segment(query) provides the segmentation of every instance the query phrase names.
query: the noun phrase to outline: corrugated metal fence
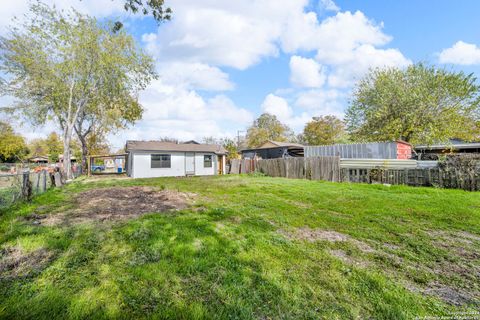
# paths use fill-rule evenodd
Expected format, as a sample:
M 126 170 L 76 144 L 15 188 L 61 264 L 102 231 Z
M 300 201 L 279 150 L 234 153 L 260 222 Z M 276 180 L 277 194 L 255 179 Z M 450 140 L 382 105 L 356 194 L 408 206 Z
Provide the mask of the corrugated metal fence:
M 351 159 L 397 159 L 397 142 L 383 142 L 381 143 L 369 143 L 347 144 L 343 144 L 319 146 L 304 146 L 304 153 L 306 158 L 321 156 L 339 156 L 340 158 Z

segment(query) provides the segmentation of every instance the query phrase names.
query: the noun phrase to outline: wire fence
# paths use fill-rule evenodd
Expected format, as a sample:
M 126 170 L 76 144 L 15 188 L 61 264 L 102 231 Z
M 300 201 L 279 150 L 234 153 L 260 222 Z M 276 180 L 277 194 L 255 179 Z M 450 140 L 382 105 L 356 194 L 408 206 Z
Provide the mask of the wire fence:
M 58 168 L 43 168 L 39 171 L 37 167 L 33 169 L 21 169 L 19 172 L 11 173 L 0 172 L 0 210 L 4 209 L 21 200 L 30 200 L 33 196 L 41 194 L 53 187 L 64 185 L 65 181 Z M 74 178 L 76 178 L 82 174 L 81 166 L 75 166 L 72 168 Z

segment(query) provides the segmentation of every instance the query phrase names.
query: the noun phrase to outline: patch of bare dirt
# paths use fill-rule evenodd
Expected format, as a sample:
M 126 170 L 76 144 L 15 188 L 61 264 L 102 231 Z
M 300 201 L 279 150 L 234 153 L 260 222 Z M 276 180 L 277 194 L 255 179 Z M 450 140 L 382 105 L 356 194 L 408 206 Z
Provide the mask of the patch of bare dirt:
M 431 285 L 426 289 L 422 291 L 426 294 L 436 296 L 448 303 L 454 305 L 459 306 L 464 305 L 473 301 L 469 293 L 462 291 L 464 290 L 456 289 L 440 284 L 436 283 Z
M 293 232 L 279 231 L 283 234 L 290 239 L 303 240 L 313 242 L 317 241 L 340 242 L 349 242 L 353 244 L 360 250 L 366 253 L 375 252 L 376 250 L 371 247 L 367 244 L 361 241 L 354 239 L 347 235 L 342 233 L 330 230 L 317 229 L 313 229 L 305 227 L 303 228 L 298 228 Z
M 169 190 L 159 190 L 149 187 L 114 187 L 110 188 L 105 188 L 93 189 L 80 193 L 73 199 L 75 208 L 62 213 L 50 214 L 40 218 L 39 215 L 31 215 L 25 218 L 29 221 L 34 221 L 35 224 L 56 225 L 64 223 L 71 224 L 96 221 L 113 221 L 131 219 L 149 213 L 161 213 L 186 209 L 192 204 L 196 194 L 180 192 Z
M 290 239 L 305 240 L 312 242 L 320 240 L 331 242 L 343 241 L 347 241 L 349 238 L 347 235 L 334 231 L 306 228 L 298 228 L 293 232 L 289 233 L 287 232 L 286 234 Z
M 9 247 L 0 250 L 0 280 L 16 278 L 21 277 L 25 277 L 43 270 L 53 258 L 54 254 L 46 249 L 39 249 L 30 253 L 25 253 L 17 247 Z

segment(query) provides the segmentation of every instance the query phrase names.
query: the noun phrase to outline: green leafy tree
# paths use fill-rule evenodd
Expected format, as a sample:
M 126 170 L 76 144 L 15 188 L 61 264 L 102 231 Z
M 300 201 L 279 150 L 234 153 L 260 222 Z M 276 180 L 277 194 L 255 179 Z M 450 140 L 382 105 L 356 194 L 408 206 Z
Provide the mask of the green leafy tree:
M 239 154 L 236 141 L 232 140 L 234 139 L 227 138 L 223 138 L 221 143 L 228 153 L 227 158 L 227 160 L 235 159 L 239 158 Z
M 29 154 L 29 158 L 34 157 L 41 156 L 45 156 L 48 154 L 47 149 L 47 147 L 45 143 L 45 140 L 40 138 L 36 138 L 36 139 L 31 140 L 29 144 L 28 143 Z
M 307 144 L 312 145 L 328 145 L 338 143 L 343 143 L 347 142 L 347 136 L 344 122 L 340 119 L 332 115 L 328 115 L 326 116 L 314 117 L 313 120 L 307 123 L 304 128 L 302 140 Z
M 290 140 L 294 138 L 293 132 L 291 130 L 287 125 L 283 124 L 278 120 L 276 116 L 268 113 L 263 113 L 253 122 L 252 126 L 248 128 L 246 138 L 248 147 L 253 148 L 259 146 L 268 140 L 281 141 L 286 141 Z
M 70 146 L 75 128 L 80 118 L 86 118 L 94 112 L 93 121 L 97 121 L 100 114 L 123 114 L 117 110 L 137 103 L 134 98 L 155 76 L 153 60 L 137 48 L 133 38 L 122 31 L 114 32 L 109 24 L 100 24 L 96 19 L 80 14 L 74 10 L 61 12 L 42 3 L 32 4 L 24 23 L 17 22 L 4 37 L 0 37 L 0 71 L 8 76 L 3 81 L 3 93 L 16 99 L 8 111 L 19 112 L 34 124 L 43 124 L 50 119 L 54 119 L 62 130 L 64 164 L 63 169 L 68 179 L 72 177 L 70 160 L 71 156 Z M 102 115 L 100 126 L 113 119 L 108 115 L 106 120 Z
M 135 99 L 131 97 L 128 90 L 123 97 L 113 95 L 109 97 L 105 97 L 105 101 L 98 101 L 99 105 L 97 103 L 89 105 L 85 109 L 79 116 L 74 128 L 81 146 L 82 167 L 86 169 L 88 155 L 99 154 L 107 154 L 109 149 L 108 143 L 106 141 L 107 134 L 126 128 L 141 118 L 143 113 L 143 108 Z
M 450 138 L 460 138 L 468 140 L 475 138 L 475 123 L 479 118 L 479 87 L 473 74 L 466 75 L 462 72 L 454 72 L 419 63 L 410 66 L 405 69 L 389 68 L 372 70 L 364 79 L 359 82 L 354 92 L 352 100 L 346 114 L 346 123 L 352 139 L 359 140 L 382 141 L 400 139 L 413 143 L 431 143 L 448 140 Z
M 13 162 L 22 161 L 28 153 L 28 149 L 25 140 L 22 136 L 15 133 L 13 129 L 9 124 L 0 121 L 0 162 Z
M 110 146 L 104 132 L 95 130 L 89 136 L 87 141 L 87 145 L 88 151 L 90 155 L 105 155 L 110 154 L 111 151 Z M 82 145 L 83 147 L 83 142 Z
M 60 136 L 55 132 L 51 132 L 46 138 L 44 143 L 46 147 L 46 149 L 48 156 L 50 162 L 57 162 L 59 161 L 59 157 L 63 152 L 63 142 Z

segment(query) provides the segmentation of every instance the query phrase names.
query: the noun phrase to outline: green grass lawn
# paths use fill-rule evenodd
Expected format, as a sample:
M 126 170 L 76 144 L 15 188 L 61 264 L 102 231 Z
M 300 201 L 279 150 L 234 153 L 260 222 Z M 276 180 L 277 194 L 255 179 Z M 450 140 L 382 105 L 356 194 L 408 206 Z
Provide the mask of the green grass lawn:
M 22 204 L 2 211 L 0 218 L 0 318 L 60 319 L 137 318 L 178 319 L 410 319 L 419 316 L 435 316 L 479 310 L 480 293 L 480 193 L 430 188 L 335 183 L 254 176 L 218 176 L 212 177 L 141 179 L 81 179 L 61 189 L 55 189 L 37 197 L 29 204 Z M 135 218 L 117 221 L 89 221 L 55 224 L 32 224 L 31 213 L 53 217 L 75 211 L 75 196 L 90 189 L 112 187 L 151 186 L 158 189 L 194 193 L 194 202 L 189 208 L 165 213 L 151 213 Z

